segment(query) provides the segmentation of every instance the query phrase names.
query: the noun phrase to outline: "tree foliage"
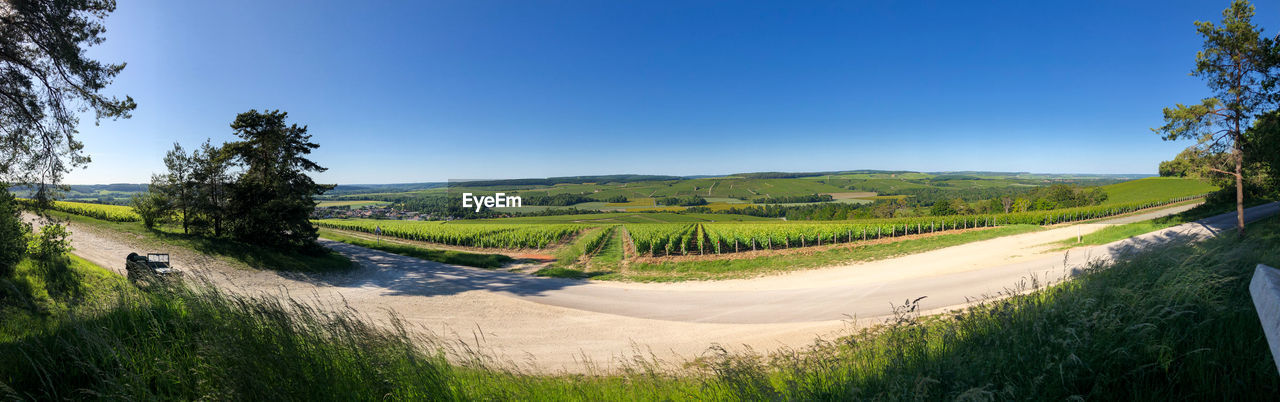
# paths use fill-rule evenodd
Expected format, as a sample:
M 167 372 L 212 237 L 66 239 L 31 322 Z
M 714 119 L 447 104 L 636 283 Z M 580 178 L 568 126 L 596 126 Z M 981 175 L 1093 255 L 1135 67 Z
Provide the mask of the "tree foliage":
M 1205 167 L 1211 165 L 1206 161 L 1199 158 L 1199 154 L 1193 149 L 1189 148 L 1179 153 L 1174 159 L 1167 161 L 1163 161 L 1159 164 L 1158 169 L 1159 175 L 1163 177 L 1191 177 L 1195 178 L 1206 177 Z
M 190 233 L 190 221 L 193 214 L 192 209 L 195 203 L 195 197 L 193 175 L 194 168 L 191 155 L 187 154 L 180 144 L 175 143 L 172 149 L 166 153 L 163 162 L 167 170 L 163 174 L 153 175 L 151 190 L 162 194 L 181 223 L 184 233 Z
M 707 205 L 708 203 L 703 197 L 696 195 L 689 195 L 691 196 L 667 197 L 660 198 L 656 200 L 657 204 L 664 206 L 694 206 Z
M 1260 185 L 1269 188 L 1272 192 L 1280 190 L 1280 110 L 1273 110 L 1260 116 L 1246 134 L 1250 140 L 1246 145 L 1246 164 L 1253 167 L 1257 174 L 1257 179 Z
M 164 223 L 171 219 L 174 209 L 167 195 L 158 191 L 148 190 L 148 191 L 137 193 L 132 196 L 131 203 L 132 208 L 140 217 L 144 226 L 149 229 L 154 228 L 156 225 Z
M 227 211 L 230 204 L 231 188 L 234 182 L 234 177 L 230 170 L 234 162 L 231 155 L 224 147 L 214 146 L 207 140 L 191 157 L 193 190 L 193 209 L 196 213 L 197 223 L 201 229 L 212 228 L 214 236 L 221 236 L 228 218 Z
M 94 112 L 96 122 L 106 118 L 128 118 L 136 105 L 132 98 L 117 99 L 100 93 L 126 65 L 104 63 L 87 57 L 85 49 L 103 42 L 105 29 L 101 21 L 116 8 L 113 0 L 7 0 L 0 3 L 0 179 L 12 183 L 36 185 L 36 198 L 46 204 L 52 198 L 51 185 L 59 184 L 66 171 L 89 162 L 89 157 L 82 152 L 83 146 L 76 138 L 79 113 Z
M 1203 48 L 1196 56 L 1196 67 L 1191 74 L 1204 80 L 1211 91 L 1211 97 L 1202 99 L 1200 103 L 1187 105 L 1181 104 L 1163 110 L 1165 124 L 1154 130 L 1166 140 L 1192 139 L 1197 143 L 1188 149 L 1192 154 L 1190 160 L 1198 160 L 1206 170 L 1231 177 L 1236 184 L 1238 229 L 1243 234 L 1244 165 L 1246 144 L 1245 131 L 1251 126 L 1256 116 L 1269 110 L 1275 103 L 1276 40 L 1265 38 L 1261 29 L 1253 25 L 1254 7 L 1244 0 L 1236 0 L 1224 11 L 1221 26 L 1208 22 L 1196 22 L 1197 31 L 1204 39 Z
M 17 265 L 25 255 L 26 249 L 26 240 L 31 230 L 30 225 L 23 221 L 20 215 L 20 209 L 11 193 L 7 189 L 7 185 L 0 189 L 0 278 L 11 276 L 15 271 Z
M 308 219 L 316 204 L 314 198 L 334 186 L 316 184 L 307 173 L 327 170 L 305 157 L 319 146 L 312 142 L 306 126 L 286 125 L 287 113 L 278 110 L 265 112 L 251 110 L 237 116 L 231 126 L 241 140 L 224 145 L 226 150 L 245 170 L 231 188 L 227 215 L 236 217 L 230 228 L 234 237 L 247 242 L 280 248 L 306 249 L 314 247 L 317 231 Z

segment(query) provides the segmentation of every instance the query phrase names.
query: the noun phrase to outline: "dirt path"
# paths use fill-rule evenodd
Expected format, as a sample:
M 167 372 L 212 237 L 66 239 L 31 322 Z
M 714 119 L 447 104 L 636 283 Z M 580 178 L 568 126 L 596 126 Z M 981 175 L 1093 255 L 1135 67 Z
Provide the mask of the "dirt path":
M 744 345 L 760 351 L 811 344 L 815 336 L 832 336 L 847 327 L 847 314 L 866 319 L 888 315 L 891 304 L 926 295 L 925 308 L 934 309 L 963 304 L 967 297 L 994 294 L 1034 274 L 1043 280 L 1070 275 L 1069 268 L 1093 258 L 1108 258 L 1154 244 L 1205 236 L 1230 227 L 1233 218 L 1228 215 L 1151 233 L 1118 243 L 1069 252 L 1044 252 L 1043 243 L 1076 236 L 1076 226 L 1006 237 L 892 259 L 759 279 L 669 284 L 603 283 L 547 278 L 445 265 L 329 241 L 324 244 L 347 255 L 362 266 L 349 273 L 312 276 L 251 270 L 227 261 L 172 249 L 174 265 L 208 275 L 220 286 L 246 292 L 284 294 L 347 305 L 377 318 L 392 310 L 421 329 L 522 363 L 537 362 L 533 370 L 583 372 L 590 360 L 598 370 L 609 370 L 639 353 L 674 362 L 697 356 L 716 343 L 735 349 Z M 123 256 L 133 250 L 146 251 L 129 235 L 72 224 L 72 240 L 78 255 L 119 272 Z M 1250 220 L 1276 213 L 1278 203 L 1249 209 Z M 1078 229 L 1091 231 L 1106 225 L 1090 224 Z

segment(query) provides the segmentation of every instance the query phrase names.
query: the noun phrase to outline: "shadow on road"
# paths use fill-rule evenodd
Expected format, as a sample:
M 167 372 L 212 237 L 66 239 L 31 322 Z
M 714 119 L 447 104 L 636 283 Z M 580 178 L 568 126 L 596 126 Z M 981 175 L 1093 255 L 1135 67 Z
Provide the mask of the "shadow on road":
M 384 288 L 389 296 L 403 295 L 414 296 L 439 296 L 456 294 L 474 290 L 501 292 L 519 296 L 536 296 L 548 291 L 586 284 L 586 281 L 552 278 L 543 278 L 508 272 L 456 266 L 374 250 L 335 241 L 321 240 L 321 244 L 345 255 L 361 266 L 357 269 L 342 273 L 318 273 L 278 272 L 281 277 L 322 285 L 347 288 Z

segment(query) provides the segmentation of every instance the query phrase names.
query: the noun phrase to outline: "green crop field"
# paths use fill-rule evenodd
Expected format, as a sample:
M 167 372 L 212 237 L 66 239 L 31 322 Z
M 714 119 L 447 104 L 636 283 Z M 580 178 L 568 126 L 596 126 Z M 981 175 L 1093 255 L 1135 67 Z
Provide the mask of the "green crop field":
M 449 245 L 492 248 L 518 249 L 523 248 L 546 248 L 574 236 L 578 232 L 589 227 L 584 225 L 564 224 L 482 224 L 460 225 L 437 222 L 386 220 L 358 220 L 324 219 L 312 221 L 318 226 L 327 228 L 374 233 L 376 228 L 381 228 L 383 235 L 412 240 Z
M 784 221 L 731 223 L 727 222 L 663 225 L 644 224 L 624 225 L 628 232 L 636 227 L 640 231 L 631 233 L 633 244 L 638 253 L 654 255 L 720 254 L 762 249 L 781 249 L 839 243 L 846 243 L 907 235 L 932 233 L 960 229 L 1015 225 L 1048 225 L 1107 217 L 1188 200 L 1191 196 L 1119 204 L 1113 204 L 1039 211 L 974 215 L 959 215 L 816 222 L 792 222 Z
M 683 213 L 655 212 L 613 212 L 594 214 L 542 216 L 452 221 L 452 224 L 482 224 L 505 223 L 529 223 L 552 224 L 579 223 L 604 224 L 633 223 L 707 222 L 726 221 L 779 221 L 778 219 L 741 215 L 719 214 Z
M 1206 182 L 1197 179 L 1166 177 L 1152 177 L 1137 180 L 1122 182 L 1101 187 L 1109 194 L 1105 204 L 1110 205 L 1121 204 L 1156 199 L 1164 199 L 1203 195 L 1218 189 L 1218 188 Z
M 52 204 L 51 209 L 72 214 L 86 216 L 107 221 L 120 222 L 133 222 L 142 220 L 130 206 L 126 206 L 60 201 L 56 201 Z M 20 202 L 29 207 L 33 205 L 33 201 L 25 199 L 19 199 Z

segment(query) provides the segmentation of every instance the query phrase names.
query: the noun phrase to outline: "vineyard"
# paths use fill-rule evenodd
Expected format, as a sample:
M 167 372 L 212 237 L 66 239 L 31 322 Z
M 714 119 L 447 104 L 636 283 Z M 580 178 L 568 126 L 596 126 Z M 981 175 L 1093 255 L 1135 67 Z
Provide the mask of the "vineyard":
M 632 240 L 637 254 L 653 256 L 699 254 L 719 254 L 766 249 L 780 249 L 859 241 L 961 229 L 1023 224 L 1048 225 L 1101 218 L 1188 200 L 1196 197 L 1181 197 L 1165 200 L 1003 214 L 967 215 L 819 222 L 715 222 L 692 224 L 624 224 Z
M 120 222 L 135 222 L 141 220 L 140 216 L 135 213 L 131 207 L 125 206 L 59 201 L 54 201 L 50 209 L 57 211 L 78 215 L 86 216 L 107 221 Z M 18 199 L 19 203 L 28 208 L 34 208 L 34 201 L 26 199 Z
M 627 232 L 637 255 L 657 256 L 703 254 L 723 254 L 748 251 L 816 246 L 964 229 L 1023 224 L 1048 225 L 1107 217 L 1196 198 L 1192 195 L 1155 201 L 1134 202 L 1052 210 L 997 214 L 806 222 L 768 221 L 678 223 L 626 223 L 622 225 Z M 380 227 L 383 235 L 410 240 L 449 245 L 499 249 L 548 248 L 569 240 L 585 230 L 599 226 L 603 223 L 470 223 L 418 221 L 322 219 L 312 221 L 319 227 L 373 233 Z M 141 219 L 130 207 L 109 205 L 58 201 L 51 208 L 55 210 L 115 222 L 135 222 Z M 596 231 L 597 238 L 589 248 L 593 248 L 606 231 Z M 33 201 L 19 200 L 29 207 Z
M 425 221 L 375 220 L 353 220 L 325 219 L 313 221 L 317 226 L 336 229 L 373 233 L 380 227 L 383 235 L 404 239 L 449 245 L 490 248 L 520 249 L 518 248 L 545 248 L 572 237 L 581 231 L 592 226 L 579 224 L 468 224 L 464 225 Z

